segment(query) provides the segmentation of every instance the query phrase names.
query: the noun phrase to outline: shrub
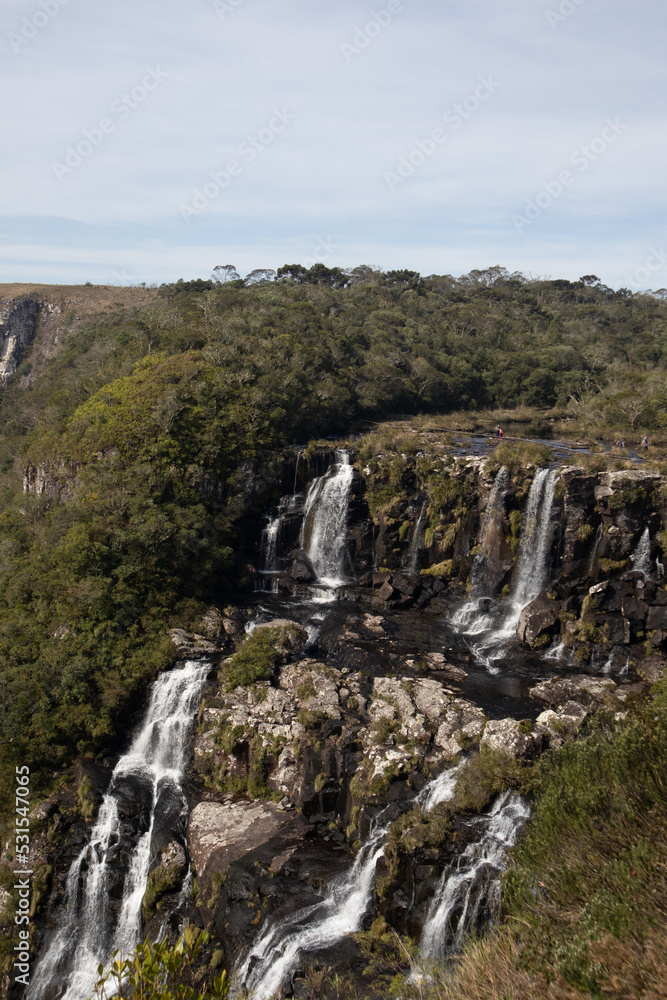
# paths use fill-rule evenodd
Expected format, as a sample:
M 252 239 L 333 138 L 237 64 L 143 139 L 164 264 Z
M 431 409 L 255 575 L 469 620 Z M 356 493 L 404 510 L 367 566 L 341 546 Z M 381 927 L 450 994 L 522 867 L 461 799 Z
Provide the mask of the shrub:
M 276 643 L 276 637 L 271 629 L 258 629 L 246 638 L 241 647 L 231 658 L 225 668 L 225 677 L 228 689 L 232 689 L 238 686 L 247 687 L 256 682 L 269 679 L 281 656 Z
M 225 971 L 217 976 L 202 975 L 202 953 L 210 940 L 209 932 L 187 927 L 175 945 L 171 945 L 167 938 L 155 944 L 148 938 L 134 950 L 133 956 L 125 957 L 115 953 L 110 967 L 105 973 L 101 965 L 98 970 L 99 978 L 95 987 L 95 995 L 98 1000 L 109 1000 L 113 997 L 130 994 L 136 1000 L 224 1000 L 228 993 L 229 985 Z

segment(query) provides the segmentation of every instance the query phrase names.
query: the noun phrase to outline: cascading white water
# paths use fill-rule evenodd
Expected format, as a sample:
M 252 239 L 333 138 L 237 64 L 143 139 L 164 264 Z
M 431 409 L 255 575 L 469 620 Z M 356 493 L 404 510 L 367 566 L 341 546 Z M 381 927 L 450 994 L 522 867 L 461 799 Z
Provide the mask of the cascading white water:
M 646 527 L 634 552 L 630 557 L 632 565 L 634 571 L 641 572 L 645 581 L 650 577 L 652 568 L 651 555 L 651 546 L 650 529 Z
M 424 961 L 442 960 L 461 944 L 463 936 L 478 925 L 484 906 L 497 907 L 499 903 L 500 887 L 499 877 L 503 869 L 506 850 L 515 844 L 520 828 L 529 816 L 530 811 L 525 801 L 516 794 L 508 791 L 499 796 L 489 814 L 476 819 L 482 833 L 478 840 L 468 845 L 452 866 L 446 869 L 435 892 L 421 936 L 420 955 Z
M 428 501 L 424 501 L 418 518 L 414 525 L 406 567 L 407 572 L 412 575 L 417 574 L 419 559 L 419 554 L 424 543 L 422 530 L 428 507 Z
M 287 919 L 269 925 L 254 944 L 235 973 L 234 981 L 236 990 L 244 989 L 256 1000 L 269 1000 L 298 966 L 301 954 L 332 948 L 348 934 L 359 930 L 371 900 L 376 865 L 384 850 L 384 845 L 391 823 L 375 826 L 369 839 L 360 851 L 350 871 L 336 882 L 326 898 L 321 902 L 299 911 Z M 428 812 L 438 804 L 453 797 L 458 766 L 430 781 L 415 799 Z
M 178 819 L 187 816 L 187 804 L 182 787 L 185 763 L 194 720 L 209 666 L 196 662 L 187 662 L 183 667 L 160 675 L 154 685 L 145 718 L 128 751 L 117 763 L 88 842 L 73 863 L 68 874 L 60 928 L 48 944 L 38 960 L 27 995 L 28 1000 L 59 997 L 63 1000 L 85 1000 L 93 993 L 99 964 L 106 965 L 116 948 L 125 955 L 135 948 L 141 933 L 141 906 L 146 887 L 151 859 L 151 841 L 157 808 L 161 803 L 172 814 L 175 806 Z M 135 844 L 124 879 L 120 910 L 116 911 L 110 904 L 111 867 L 121 865 L 121 838 L 126 831 L 119 812 L 119 800 L 129 780 L 144 791 L 151 804 L 148 827 Z
M 544 656 L 544 661 L 564 662 L 572 664 L 573 660 L 573 653 L 565 645 L 563 639 L 557 639 L 545 653 Z
M 274 518 L 269 518 L 267 525 L 262 534 L 262 571 L 267 572 L 275 572 L 277 569 L 277 544 L 282 518 L 280 515 Z
M 346 451 L 339 451 L 337 464 L 325 476 L 315 480 L 310 487 L 306 500 L 302 533 L 302 544 L 317 575 L 318 581 L 326 587 L 335 588 L 345 584 L 345 542 L 350 491 L 354 474 L 349 455 Z
M 438 805 L 453 798 L 459 771 L 462 765 L 460 764 L 445 771 L 435 779 L 427 783 L 417 797 L 417 804 L 422 806 L 425 811 L 429 812 Z
M 547 572 L 547 561 L 550 539 L 550 517 L 553 503 L 555 483 L 558 475 L 558 469 L 541 468 L 537 470 L 531 487 L 523 519 L 521 540 L 511 597 L 512 611 L 508 617 L 513 620 L 513 628 L 516 628 L 521 610 L 541 592 Z
M 285 544 L 285 530 L 289 523 L 301 515 L 303 504 L 303 497 L 300 493 L 283 497 L 280 501 L 276 515 L 268 517 L 266 526 L 262 532 L 260 547 L 260 565 L 258 590 L 270 591 L 276 594 L 279 590 L 278 577 L 281 571 L 280 559 L 281 549 Z
M 297 452 L 295 467 L 295 473 L 293 490 L 293 494 L 295 497 L 298 493 L 298 476 L 300 461 L 303 454 L 303 448 Z
M 551 515 L 553 504 L 555 483 L 558 475 L 558 469 L 541 468 L 536 471 L 530 490 L 523 518 L 522 531 L 517 561 L 514 572 L 512 587 L 504 615 L 498 626 L 494 625 L 493 618 L 485 612 L 458 622 L 454 615 L 453 624 L 459 624 L 465 635 L 482 637 L 470 647 L 475 657 L 491 671 L 496 671 L 495 663 L 503 656 L 508 643 L 514 637 L 521 612 L 526 605 L 536 598 L 542 589 L 548 572 L 548 561 L 551 537 Z

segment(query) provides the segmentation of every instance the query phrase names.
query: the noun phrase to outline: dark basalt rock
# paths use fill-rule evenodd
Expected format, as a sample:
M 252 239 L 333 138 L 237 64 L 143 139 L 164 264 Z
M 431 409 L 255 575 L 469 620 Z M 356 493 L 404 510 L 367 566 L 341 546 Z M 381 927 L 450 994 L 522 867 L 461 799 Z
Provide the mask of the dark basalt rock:
M 560 604 L 542 593 L 522 610 L 517 627 L 517 636 L 521 641 L 531 644 L 543 633 L 551 631 L 558 620 L 560 611 Z

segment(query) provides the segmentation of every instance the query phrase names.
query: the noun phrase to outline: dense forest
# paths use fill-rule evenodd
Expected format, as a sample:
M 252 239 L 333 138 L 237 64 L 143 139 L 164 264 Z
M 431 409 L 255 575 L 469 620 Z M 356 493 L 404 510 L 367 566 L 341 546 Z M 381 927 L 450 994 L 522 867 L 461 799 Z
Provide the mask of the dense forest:
M 28 759 L 43 784 L 76 753 L 91 752 L 109 743 L 127 703 L 172 659 L 167 626 L 186 625 L 237 582 L 233 568 L 237 521 L 244 511 L 244 482 L 279 447 L 323 436 L 347 436 L 392 415 L 521 406 L 567 411 L 592 433 L 660 431 L 666 418 L 667 304 L 660 293 L 638 295 L 605 287 L 593 274 L 578 281 L 529 280 L 496 267 L 457 278 L 361 268 L 348 272 L 318 264 L 309 270 L 293 264 L 277 272 L 256 271 L 243 281 L 231 267 L 217 268 L 211 280 L 183 281 L 131 296 L 120 290 L 38 288 L 26 294 L 59 312 L 57 337 L 47 346 L 36 339 L 0 399 L 0 520 L 3 538 L 0 565 L 0 747 L 3 770 Z M 51 477 L 58 487 L 36 495 L 22 492 L 25 466 Z

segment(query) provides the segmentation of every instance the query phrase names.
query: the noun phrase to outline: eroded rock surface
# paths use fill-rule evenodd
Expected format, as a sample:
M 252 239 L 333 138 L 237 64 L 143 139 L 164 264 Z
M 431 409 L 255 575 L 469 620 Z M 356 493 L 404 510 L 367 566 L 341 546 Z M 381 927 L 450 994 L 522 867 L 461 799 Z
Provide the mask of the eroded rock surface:
M 238 801 L 213 802 L 205 801 L 198 804 L 191 813 L 188 830 L 190 852 L 198 876 L 204 875 L 211 869 L 224 873 L 231 864 L 269 844 L 275 847 L 276 854 L 284 853 L 287 845 L 299 841 L 306 829 L 305 820 L 298 814 L 279 811 L 276 804 L 242 799 Z

